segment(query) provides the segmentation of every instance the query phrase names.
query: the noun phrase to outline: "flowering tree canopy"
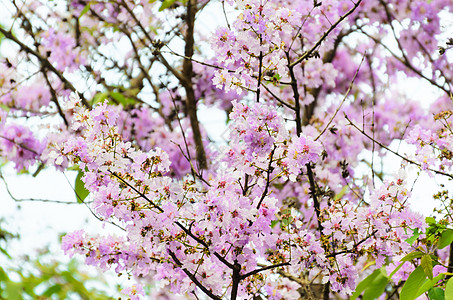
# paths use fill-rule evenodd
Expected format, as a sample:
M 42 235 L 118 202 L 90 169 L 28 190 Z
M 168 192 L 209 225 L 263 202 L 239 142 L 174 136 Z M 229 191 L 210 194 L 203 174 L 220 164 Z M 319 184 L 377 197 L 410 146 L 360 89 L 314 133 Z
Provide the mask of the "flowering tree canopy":
M 144 295 L 143 287 L 157 281 L 163 287 L 151 297 L 230 299 L 395 299 L 413 299 L 424 295 L 434 299 L 453 299 L 453 257 L 452 196 L 450 190 L 442 185 L 432 200 L 440 207 L 426 219 L 411 209 L 412 185 L 407 175 L 424 173 L 449 180 L 453 178 L 452 86 L 453 78 L 452 36 L 453 3 L 449 0 L 292 0 L 230 0 L 221 2 L 201 0 L 73 0 L 69 1 L 13 0 L 3 5 L 10 17 L 0 25 L 2 53 L 0 79 L 0 154 L 3 159 L 14 164 L 17 171 L 39 172 L 42 168 L 72 169 L 80 172 L 76 186 L 79 202 L 89 201 L 94 214 L 103 221 L 116 224 L 122 230 L 116 235 L 91 236 L 81 229 L 64 236 L 62 246 L 68 255 L 81 254 L 88 264 L 134 277 L 138 283 L 124 290 L 132 300 Z M 226 112 L 228 133 L 224 143 L 213 141 L 198 116 L 212 107 Z M 431 87 L 430 106 L 410 99 L 405 82 L 411 80 Z M 400 169 L 381 163 L 386 154 L 401 160 Z M 413 146 L 411 153 L 401 153 L 390 145 L 395 141 Z M 208 15 L 214 13 L 218 24 L 207 24 Z

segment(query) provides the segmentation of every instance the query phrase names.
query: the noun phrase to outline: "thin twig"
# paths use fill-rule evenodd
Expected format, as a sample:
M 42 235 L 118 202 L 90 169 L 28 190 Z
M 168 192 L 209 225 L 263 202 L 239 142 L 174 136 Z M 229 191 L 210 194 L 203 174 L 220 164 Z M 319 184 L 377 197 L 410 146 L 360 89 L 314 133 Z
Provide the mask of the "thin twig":
M 421 164 L 414 161 L 392 150 L 391 149 L 380 142 L 374 139 L 370 136 L 363 130 L 361 129 L 350 120 L 346 114 L 344 114 L 346 119 L 349 123 L 351 125 L 355 128 L 361 133 L 368 138 L 373 141 L 382 148 L 399 157 L 411 164 L 413 164 L 421 168 Z M 453 175 L 440 171 L 429 168 L 426 170 L 431 171 L 437 174 L 446 176 L 453 179 Z
M 290 265 L 290 262 L 283 262 L 285 263 L 274 264 L 276 265 L 265 266 L 258 269 L 256 269 L 243 275 L 241 275 L 241 280 L 253 275 L 257 274 L 264 271 L 269 270 L 276 268 L 277 268 Z
M 73 85 L 64 77 L 62 73 L 57 70 L 52 64 L 37 51 L 32 49 L 26 45 L 13 35 L 13 33 L 0 27 L 0 32 L 8 39 L 16 43 L 23 51 L 36 57 L 40 62 L 42 67 L 46 68 L 52 72 L 57 75 L 57 76 L 63 83 L 65 87 L 70 89 L 71 91 L 75 92 L 77 91 Z M 89 108 L 91 107 L 84 97 L 80 95 L 82 102 L 85 106 Z
M 358 0 L 350 10 L 344 15 L 339 18 L 336 23 L 333 24 L 322 36 L 315 44 L 312 48 L 307 51 L 301 56 L 296 60 L 289 65 L 293 67 L 304 60 L 310 57 L 320 45 L 335 28 L 344 20 L 351 14 L 353 13 L 360 4 L 362 0 Z
M 321 132 L 314 140 L 315 141 L 317 141 L 325 132 L 327 130 L 341 108 L 341 107 L 345 101 L 351 90 L 353 86 L 355 80 L 359 72 L 361 66 L 364 60 L 366 53 L 363 56 L 361 61 L 350 84 L 343 99 L 331 118 L 327 124 Z
M 162 208 L 154 203 L 141 192 L 139 191 L 133 186 L 128 182 L 109 170 L 109 173 L 118 178 L 125 184 L 132 189 L 140 196 L 147 201 L 157 209 L 161 213 L 165 212 Z M 180 228 L 188 235 L 208 250 L 209 250 L 209 246 L 207 242 L 198 237 L 178 221 L 173 222 Z M 233 270 L 233 266 L 234 265 L 229 262 L 217 252 L 212 253 L 223 263 L 228 267 Z
M 197 287 L 201 289 L 204 293 L 212 299 L 221 300 L 221 298 L 213 293 L 209 290 L 197 279 L 195 275 L 190 272 L 187 268 L 183 268 L 183 264 L 181 262 L 177 257 L 174 252 L 173 253 L 170 249 L 169 254 L 177 265 L 178 267 L 182 269 L 187 276 L 194 282 Z
M 274 146 L 273 150 L 272 150 L 270 155 L 268 167 L 266 171 L 267 173 L 266 185 L 261 197 L 258 203 L 256 208 L 259 209 L 264 199 L 267 195 L 268 194 L 268 190 L 270 183 L 270 174 L 271 174 L 273 170 L 272 169 L 273 156 L 276 149 L 276 146 Z

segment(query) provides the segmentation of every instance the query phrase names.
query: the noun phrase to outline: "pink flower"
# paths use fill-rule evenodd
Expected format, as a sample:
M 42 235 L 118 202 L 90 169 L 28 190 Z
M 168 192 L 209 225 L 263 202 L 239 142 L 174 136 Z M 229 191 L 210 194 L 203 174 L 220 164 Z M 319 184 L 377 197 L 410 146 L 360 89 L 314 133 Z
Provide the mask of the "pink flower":
M 81 230 L 75 231 L 71 233 L 66 234 L 62 239 L 62 248 L 66 254 L 70 253 L 71 257 L 74 253 L 70 251 L 74 249 L 75 248 L 79 248 L 83 246 L 85 242 L 85 233 L 83 229 Z
M 144 296 L 145 294 L 143 289 L 141 285 L 136 284 L 124 289 L 120 292 L 130 297 L 131 300 L 140 300 L 141 297 L 139 296 Z
M 321 154 L 322 150 L 322 146 L 318 141 L 314 141 L 312 137 L 303 135 L 299 137 L 293 138 L 292 142 L 289 144 L 287 157 L 283 160 L 286 164 L 290 175 L 290 180 L 295 180 L 295 176 L 299 175 L 301 173 L 301 169 L 308 163 L 316 163 Z

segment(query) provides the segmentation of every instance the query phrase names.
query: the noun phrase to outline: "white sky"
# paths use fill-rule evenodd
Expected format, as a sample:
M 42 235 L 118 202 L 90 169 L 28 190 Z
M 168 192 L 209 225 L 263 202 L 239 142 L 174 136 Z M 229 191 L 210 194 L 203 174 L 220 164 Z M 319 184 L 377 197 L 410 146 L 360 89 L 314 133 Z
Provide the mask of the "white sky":
M 51 250 L 62 256 L 57 239 L 59 233 L 72 231 L 82 228 L 91 233 L 100 233 L 103 229 L 103 223 L 95 219 L 84 205 L 72 205 L 54 204 L 39 202 L 24 202 L 20 204 L 20 209 L 17 203 L 12 200 L 7 193 L 4 185 L 0 182 L 0 199 L 1 203 L 0 218 L 5 218 L 7 222 L 7 228 L 14 232 L 20 233 L 21 237 L 20 241 L 12 243 L 12 254 L 31 254 L 33 250 L 51 245 Z M 63 174 L 50 169 L 42 171 L 36 179 L 28 175 L 16 175 L 12 167 L 1 168 L 3 175 L 7 181 L 14 196 L 18 198 L 38 198 L 65 201 L 75 201 L 74 193 L 71 187 L 74 183 L 76 174 L 72 172 L 66 173 L 67 180 Z M 432 212 L 433 204 L 432 195 L 437 189 L 437 184 L 426 175 L 422 175 L 418 180 L 417 188 L 413 192 L 414 196 L 413 208 L 426 215 Z M 217 140 L 221 140 L 225 131 L 225 116 L 223 112 L 216 110 L 200 113 L 200 119 L 208 131 L 211 137 Z M 407 80 L 407 86 L 402 87 L 416 100 L 420 102 L 427 108 L 429 104 L 426 99 L 433 99 L 433 93 L 431 89 L 417 81 Z M 222 22 L 223 18 L 217 18 L 214 13 L 208 11 L 204 22 L 206 26 L 199 27 L 209 28 L 214 23 Z M 399 158 L 394 159 L 391 154 L 385 164 L 397 171 L 400 162 Z M 220 7 L 212 7 L 213 11 L 219 11 Z M 108 225 L 105 229 L 111 231 L 113 227 Z M 2 261 L 0 255 L 0 266 Z

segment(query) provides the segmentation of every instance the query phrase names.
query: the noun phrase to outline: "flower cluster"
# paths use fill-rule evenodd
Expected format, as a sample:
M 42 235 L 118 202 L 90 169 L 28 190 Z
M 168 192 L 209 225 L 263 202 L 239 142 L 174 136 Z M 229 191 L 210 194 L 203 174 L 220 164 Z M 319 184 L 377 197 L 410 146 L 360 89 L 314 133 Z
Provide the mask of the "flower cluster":
M 390 180 L 382 158 L 389 151 L 433 175 L 451 177 L 453 154 L 451 92 L 453 65 L 447 47 L 437 48 L 444 16 L 452 15 L 451 0 L 356 0 L 290 1 L 222 0 L 236 8 L 234 21 L 225 6 L 226 26 L 208 35 L 192 31 L 200 29 L 197 18 L 212 6 L 205 1 L 150 1 L 146 0 L 100 1 L 71 0 L 65 8 L 52 1 L 32 0 L 21 6 L 19 0 L 11 8 L 14 21 L 0 29 L 4 38 L 18 45 L 19 55 L 0 61 L 0 155 L 22 171 L 37 162 L 62 169 L 79 169 L 93 210 L 99 219 L 115 224 L 123 230 L 116 236 L 93 235 L 78 230 L 62 239 L 66 254 L 84 256 L 88 264 L 132 275 L 145 285 L 151 281 L 162 281 L 164 293 L 203 293 L 210 298 L 311 299 L 351 295 L 364 270 L 392 270 L 413 247 L 408 241 L 414 231 L 423 235 L 426 225 L 408 206 L 412 198 L 404 169 Z M 220 146 L 211 142 L 198 118 L 201 105 L 223 109 L 228 117 L 228 140 Z M 416 77 L 444 94 L 428 111 L 418 103 L 405 101 L 414 97 L 398 85 Z M 415 146 L 413 157 L 393 150 L 395 140 Z M 406 280 L 414 265 L 407 264 L 394 274 L 393 281 Z M 140 284 L 122 290 L 133 300 L 145 294 Z M 431 251 L 436 243 L 419 237 L 416 243 Z M 438 227 L 449 230 L 451 213 L 447 212 Z M 31 129 L 46 116 L 52 125 Z M 207 59 L 203 52 L 210 44 L 214 55 Z M 445 252 L 437 251 L 438 261 L 447 262 Z M 82 98 L 73 93 L 65 103 L 70 91 L 84 90 Z M 434 199 L 450 201 L 447 191 Z M 446 270 L 433 265 L 436 274 Z M 449 38 L 441 45 L 453 46 Z
M 352 293 L 355 289 L 358 271 L 361 265 L 357 263 L 358 259 L 365 254 L 375 259 L 377 269 L 383 266 L 388 257 L 403 255 L 409 253 L 413 247 L 405 241 L 412 236 L 412 230 L 417 229 L 421 232 L 425 229 L 425 225 L 420 216 L 409 209 L 407 201 L 410 195 L 406 187 L 405 172 L 402 168 L 393 181 L 388 181 L 379 189 L 372 192 L 369 202 L 357 208 L 354 204 L 344 200 L 338 201 L 330 207 L 325 209 L 322 218 L 322 225 L 324 237 L 324 246 L 328 249 L 334 245 L 336 249 L 331 250 L 336 257 L 336 262 L 343 261 L 338 266 L 338 273 L 331 274 L 330 279 L 333 283 L 332 287 L 343 288 L 345 294 Z
M 246 153 L 246 156 L 249 161 L 255 157 L 268 156 L 272 149 L 274 144 L 281 143 L 289 137 L 282 117 L 274 110 L 270 107 L 259 103 L 249 107 L 249 106 L 233 101 L 233 110 L 229 117 L 233 122 L 230 128 L 230 137 L 232 144 L 239 144 L 243 143 L 243 147 Z
M 5 119 L 4 116 L 0 122 L 0 153 L 7 159 L 15 163 L 15 167 L 18 171 L 26 169 L 40 161 L 40 157 L 46 146 L 46 141 L 42 141 L 35 137 L 35 135 L 29 128 L 22 125 L 5 123 Z
M 453 164 L 452 160 L 453 156 L 453 135 L 451 131 L 451 121 L 452 111 L 448 110 L 447 111 L 443 111 L 435 115 L 434 118 L 437 121 L 436 125 L 428 129 L 423 128 L 419 125 L 414 126 L 406 138 L 405 141 L 410 144 L 416 146 L 415 159 L 421 169 L 427 171 L 431 175 L 435 172 L 449 172 Z
M 85 63 L 83 56 L 76 50 L 75 51 L 76 45 L 74 39 L 70 36 L 56 31 L 51 28 L 42 34 L 41 52 L 48 57 L 50 62 L 53 63 L 58 70 L 63 71 L 67 70 L 71 72 L 75 71 L 79 66 Z

